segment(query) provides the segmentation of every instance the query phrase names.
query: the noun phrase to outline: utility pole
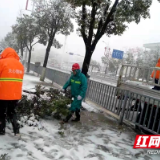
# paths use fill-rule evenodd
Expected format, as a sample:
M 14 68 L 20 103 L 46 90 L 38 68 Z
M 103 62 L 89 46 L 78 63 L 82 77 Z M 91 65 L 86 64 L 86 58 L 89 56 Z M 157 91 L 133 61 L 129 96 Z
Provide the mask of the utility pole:
M 26 6 L 25 10 L 28 10 L 28 4 L 29 0 L 26 1 Z
M 22 65 L 25 65 L 27 68 L 27 63 L 28 55 L 28 51 L 26 47 L 26 51 L 24 56 L 23 61 L 24 64 Z M 34 8 L 34 4 L 35 2 L 33 0 L 33 5 L 32 10 L 29 10 L 28 8 L 29 0 L 26 0 L 26 4 L 25 9 L 26 11 L 33 12 Z

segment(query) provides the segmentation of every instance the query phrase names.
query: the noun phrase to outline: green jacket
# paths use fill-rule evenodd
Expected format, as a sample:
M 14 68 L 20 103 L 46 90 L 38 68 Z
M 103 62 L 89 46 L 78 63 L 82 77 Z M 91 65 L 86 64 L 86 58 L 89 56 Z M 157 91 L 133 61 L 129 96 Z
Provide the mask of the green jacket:
M 82 98 L 82 100 L 85 96 L 87 88 L 87 80 L 84 74 L 83 73 L 82 74 L 80 70 L 76 70 L 77 74 L 76 72 L 76 75 L 74 75 L 72 74 L 68 81 L 66 83 L 63 87 L 63 89 L 67 89 L 67 87 L 71 86 L 71 93 L 73 97 L 77 98 L 77 97 L 79 94 Z

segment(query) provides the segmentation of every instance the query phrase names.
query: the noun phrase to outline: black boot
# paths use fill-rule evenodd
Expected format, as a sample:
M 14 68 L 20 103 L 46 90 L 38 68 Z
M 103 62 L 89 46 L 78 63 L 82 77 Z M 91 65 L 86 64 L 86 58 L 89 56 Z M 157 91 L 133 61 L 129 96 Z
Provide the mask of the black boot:
M 80 109 L 77 109 L 75 113 L 76 114 L 76 118 L 71 121 L 76 122 L 80 121 Z
M 17 135 L 15 134 L 19 134 L 19 127 L 20 129 L 18 122 L 17 124 L 17 119 L 16 114 L 14 114 L 12 119 L 11 120 L 12 125 L 14 134 Z
M 69 113 L 65 119 L 62 120 L 64 121 L 60 122 L 63 124 L 68 122 L 72 116 L 73 113 Z

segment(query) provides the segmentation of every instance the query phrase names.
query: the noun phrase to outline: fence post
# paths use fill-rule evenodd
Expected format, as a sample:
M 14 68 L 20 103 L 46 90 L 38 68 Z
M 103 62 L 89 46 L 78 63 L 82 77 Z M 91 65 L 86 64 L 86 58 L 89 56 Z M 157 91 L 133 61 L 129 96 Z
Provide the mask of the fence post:
M 120 70 L 118 79 L 117 83 L 117 87 L 119 87 L 121 83 L 123 74 L 124 66 L 122 65 Z
M 90 79 L 89 81 L 90 76 L 85 77 L 87 78 L 87 89 L 86 94 L 83 100 L 84 103 L 86 100 L 86 98 L 89 92 L 90 86 Z
M 122 110 L 120 116 L 119 125 L 122 125 L 125 111 L 127 100 L 128 99 L 128 95 L 129 91 L 127 90 L 125 90 L 125 95 L 124 100 L 122 106 Z M 122 98 L 123 98 L 123 97 L 122 96 Z
M 38 75 L 39 77 L 39 70 L 38 72 L 40 65 L 41 67 L 41 62 L 35 62 L 35 71 Z

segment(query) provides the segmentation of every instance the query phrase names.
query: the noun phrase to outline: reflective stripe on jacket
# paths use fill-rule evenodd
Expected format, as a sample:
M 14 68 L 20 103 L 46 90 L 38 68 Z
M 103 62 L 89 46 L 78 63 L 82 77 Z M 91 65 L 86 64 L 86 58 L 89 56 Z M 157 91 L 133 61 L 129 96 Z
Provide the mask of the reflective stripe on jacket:
M 63 85 L 63 89 L 65 89 L 69 86 L 71 86 L 71 93 L 73 97 L 77 97 L 79 95 L 83 98 L 84 98 L 86 93 L 87 87 L 87 80 L 84 74 L 79 71 L 81 70 L 76 70 L 77 74 L 76 72 L 76 75 L 71 75 L 71 76 L 64 86 Z
M 22 84 L 24 73 L 24 69 L 23 65 L 19 62 L 19 57 L 15 50 L 11 48 L 7 48 L 2 52 L 0 60 L 0 100 L 17 100 L 21 99 L 22 95 Z
M 72 111 L 76 111 L 76 109 L 80 109 L 81 108 L 81 104 L 82 100 L 85 96 L 87 88 L 87 80 L 84 74 L 79 71 L 81 70 L 74 70 L 76 71 L 76 75 L 74 75 L 72 74 L 68 81 L 66 83 L 63 87 L 63 89 L 67 89 L 68 86 L 71 86 L 71 93 L 73 98 L 74 96 L 74 100 L 71 105 L 70 110 Z M 79 95 L 83 98 L 81 100 L 77 100 L 77 96 Z

